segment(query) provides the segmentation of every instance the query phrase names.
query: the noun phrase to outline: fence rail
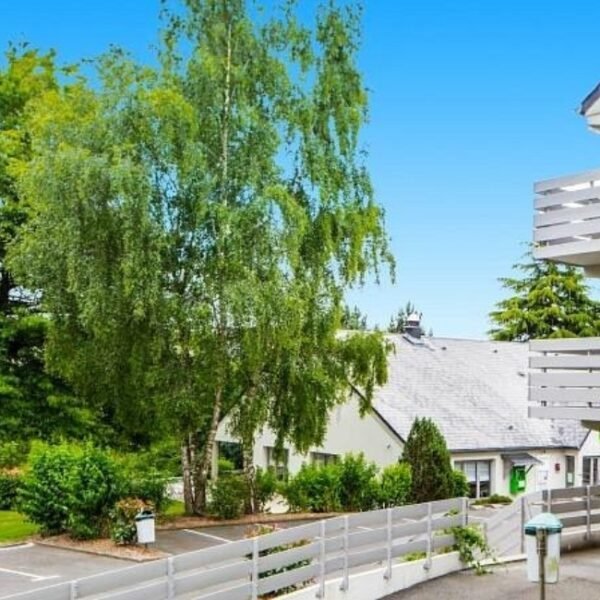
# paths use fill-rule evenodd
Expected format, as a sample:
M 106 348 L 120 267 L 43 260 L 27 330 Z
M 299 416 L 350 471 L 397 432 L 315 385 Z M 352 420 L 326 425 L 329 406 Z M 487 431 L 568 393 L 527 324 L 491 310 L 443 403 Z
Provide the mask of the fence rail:
M 403 555 L 422 551 L 429 564 L 433 553 L 455 544 L 450 528 L 466 524 L 468 505 L 466 497 L 434 502 L 353 514 L 315 522 L 152 562 L 10 596 L 4 600 L 96 600 L 109 597 L 113 600 L 169 600 L 183 597 L 198 600 L 255 600 L 262 595 L 280 592 L 309 583 L 316 583 L 321 598 L 324 594 L 326 578 L 334 576 L 342 579 L 342 590 L 350 586 L 349 570 L 383 562 L 387 578 L 391 575 L 393 562 Z

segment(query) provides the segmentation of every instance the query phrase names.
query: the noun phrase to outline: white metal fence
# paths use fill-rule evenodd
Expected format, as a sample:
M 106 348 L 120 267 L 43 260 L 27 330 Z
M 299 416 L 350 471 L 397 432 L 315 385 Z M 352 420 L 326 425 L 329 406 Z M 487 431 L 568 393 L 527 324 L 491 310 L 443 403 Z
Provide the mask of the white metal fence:
M 408 554 L 423 553 L 427 568 L 433 554 L 454 544 L 451 528 L 466 524 L 468 505 L 466 497 L 347 515 L 280 530 L 261 536 L 229 543 L 144 564 L 63 583 L 7 597 L 16 600 L 98 600 L 105 597 L 114 600 L 166 600 L 183 598 L 201 600 L 255 600 L 263 595 L 278 593 L 307 584 L 317 585 L 317 597 L 323 598 L 326 579 L 334 577 L 342 578 L 341 589 L 348 589 L 350 584 L 349 571 L 375 564 L 386 565 L 384 577 L 390 578 L 393 562 Z

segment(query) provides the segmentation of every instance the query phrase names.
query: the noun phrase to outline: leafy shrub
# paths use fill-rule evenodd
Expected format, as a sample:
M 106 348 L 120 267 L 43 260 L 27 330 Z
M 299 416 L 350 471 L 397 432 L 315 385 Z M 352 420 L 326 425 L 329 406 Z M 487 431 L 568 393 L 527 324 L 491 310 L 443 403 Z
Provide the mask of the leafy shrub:
M 265 506 L 273 499 L 278 489 L 278 482 L 276 474 L 273 469 L 266 469 L 266 470 L 257 467 L 255 475 L 255 491 L 256 507 L 259 512 L 263 512 L 265 510 Z
M 0 443 L 0 469 L 12 469 L 21 466 L 27 462 L 28 446 L 26 442 L 8 441 Z
M 340 495 L 340 471 L 337 465 L 330 465 L 320 466 L 303 464 L 299 472 L 287 482 L 282 491 L 292 511 L 329 512 L 337 511 L 341 509 Z
M 18 470 L 0 469 L 0 510 L 11 510 L 15 508 L 17 499 L 18 490 L 22 480 L 21 474 Z
M 473 502 L 474 505 L 504 504 L 511 504 L 513 501 L 513 499 L 507 496 L 502 495 L 498 494 L 493 494 L 486 498 L 480 498 Z
M 68 526 L 71 536 L 77 539 L 92 539 L 100 536 L 106 528 L 109 512 L 121 493 L 121 483 L 115 462 L 103 451 L 90 446 L 85 448 L 82 454 L 78 456 L 69 474 L 67 481 L 68 507 Z
M 474 569 L 477 575 L 485 574 L 487 571 L 482 563 L 483 560 L 494 558 L 485 535 L 479 527 L 473 526 L 468 526 L 464 527 L 454 527 L 449 531 L 454 535 L 455 543 L 453 549 L 458 552 L 461 562 Z
M 377 503 L 378 492 L 376 479 L 377 469 L 375 463 L 368 463 L 362 453 L 356 455 L 348 454 L 332 467 L 338 471 L 339 487 L 339 499 L 342 510 L 349 511 L 364 511 L 373 509 Z
M 224 475 L 231 474 L 235 469 L 234 463 L 230 460 L 226 458 L 218 458 L 218 475 Z
M 67 530 L 69 517 L 69 506 L 67 490 L 67 484 L 76 465 L 77 456 L 73 448 L 66 445 L 58 446 L 44 446 L 34 451 L 30 459 L 29 469 L 23 480 L 19 503 L 20 511 L 27 516 L 30 521 L 40 526 L 40 530 L 43 535 L 58 534 Z
M 411 473 L 410 466 L 406 463 L 401 463 L 393 464 L 386 467 L 382 471 L 379 483 L 379 505 L 384 508 L 404 505 L 409 502 L 409 498 L 411 489 Z
M 469 484 L 467 479 L 466 474 L 459 470 L 453 470 L 452 476 L 453 486 L 453 497 L 463 497 L 469 495 Z
M 124 496 L 138 498 L 153 505 L 158 512 L 163 511 L 166 507 L 169 501 L 167 494 L 168 477 L 164 473 L 154 470 L 149 470 L 145 472 L 137 472 L 133 473 L 125 471 L 123 474 L 125 480 L 122 491 Z
M 137 540 L 137 530 L 135 522 L 135 516 L 140 512 L 144 510 L 155 510 L 152 504 L 138 498 L 124 498 L 116 503 L 114 508 L 110 514 L 110 518 L 111 522 L 110 529 L 111 538 L 119 545 L 126 545 L 135 544 Z
M 243 513 L 245 500 L 247 495 L 247 486 L 245 478 L 239 475 L 222 475 L 210 486 L 210 493 L 209 512 L 215 516 L 222 519 L 234 519 L 239 517 Z

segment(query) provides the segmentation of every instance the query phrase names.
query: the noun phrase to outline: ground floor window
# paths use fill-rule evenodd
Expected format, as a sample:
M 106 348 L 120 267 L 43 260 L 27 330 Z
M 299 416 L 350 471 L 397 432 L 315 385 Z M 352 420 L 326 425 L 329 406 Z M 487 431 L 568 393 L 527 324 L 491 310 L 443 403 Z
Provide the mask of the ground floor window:
M 265 446 L 265 455 L 266 465 L 268 469 L 271 469 L 275 472 L 278 479 L 285 479 L 288 473 L 289 451 L 288 449 L 282 449 L 278 453 L 274 447 Z
M 335 454 L 318 452 L 311 452 L 311 461 L 313 465 L 319 466 L 323 466 L 332 464 L 336 463 L 339 457 Z
M 234 470 L 243 470 L 243 457 L 241 444 L 233 442 L 228 442 L 218 441 L 218 459 L 227 461 L 232 465 L 226 465 L 230 468 Z M 221 467 L 220 466 L 219 471 L 226 470 Z
M 473 498 L 482 498 L 490 496 L 491 492 L 491 461 L 457 461 L 454 466 L 463 472 L 466 476 L 469 486 L 469 496 Z
M 582 481 L 583 485 L 596 485 L 600 484 L 600 457 L 583 457 L 583 468 Z

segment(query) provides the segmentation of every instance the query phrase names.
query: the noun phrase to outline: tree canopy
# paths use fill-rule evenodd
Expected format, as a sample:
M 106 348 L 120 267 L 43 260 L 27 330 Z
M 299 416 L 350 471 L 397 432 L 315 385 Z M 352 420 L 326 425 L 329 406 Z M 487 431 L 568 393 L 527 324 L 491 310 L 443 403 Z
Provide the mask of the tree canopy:
M 132 443 L 144 443 L 168 429 L 181 437 L 187 510 L 204 511 L 206 486 L 218 423 L 229 414 L 236 435 L 250 443 L 258 429 L 268 423 L 276 433 L 278 446 L 286 441 L 302 451 L 324 439 L 329 409 L 346 398 L 353 385 L 362 388 L 367 409 L 374 386 L 385 381 L 387 345 L 380 333 L 340 336 L 344 290 L 391 261 L 381 210 L 375 199 L 358 140 L 367 109 L 367 94 L 356 64 L 360 27 L 358 10 L 327 3 L 318 10 L 314 28 L 303 26 L 289 3 L 253 19 L 244 0 L 189 0 L 183 12 L 169 12 L 156 68 L 138 65 L 118 49 L 98 60 L 94 87 L 80 75 L 63 87 L 40 93 L 26 118 L 33 152 L 27 161 L 15 161 L 11 168 L 28 208 L 28 218 L 12 251 L 12 263 L 23 285 L 40 294 L 42 309 L 50 317 L 46 355 L 49 369 L 65 378 L 86 404 L 109 414 Z
M 531 339 L 596 336 L 600 334 L 600 304 L 591 297 L 583 275 L 579 269 L 546 261 L 534 260 L 529 252 L 525 261 L 514 266 L 521 276 L 500 278 L 502 285 L 511 295 L 497 303 L 496 308 L 489 314 L 493 326 L 489 333 L 492 339 L 503 341 L 527 341 Z

